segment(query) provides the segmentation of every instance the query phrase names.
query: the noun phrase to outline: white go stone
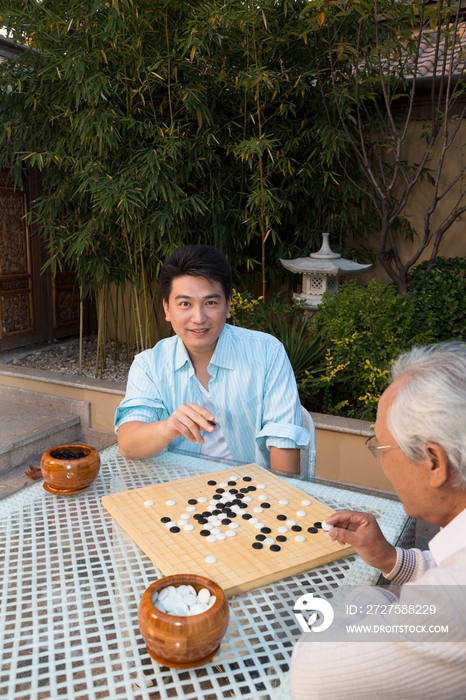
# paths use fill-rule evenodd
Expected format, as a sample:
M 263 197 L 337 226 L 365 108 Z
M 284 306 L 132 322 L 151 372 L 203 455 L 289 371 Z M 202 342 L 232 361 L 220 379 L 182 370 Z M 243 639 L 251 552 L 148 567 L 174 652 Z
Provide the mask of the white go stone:
M 331 530 L 334 526 L 328 523 L 324 520 L 323 522 L 322 520 L 322 529 L 327 532 Z
M 190 611 L 190 615 L 194 615 L 199 614 L 204 612 L 206 608 L 205 606 L 199 603 L 197 603 L 191 607 Z M 206 563 L 216 563 L 210 561 Z M 208 556 L 206 559 L 207 562 L 207 559 L 211 559 Z M 216 559 L 217 558 L 213 557 L 211 558 L 216 560 Z
M 301 501 L 301 504 L 304 506 L 309 506 L 313 503 L 310 500 L 306 499 L 305 499 Z
M 197 595 L 189 592 L 184 596 L 184 601 L 189 608 L 197 602 Z
M 153 591 L 152 596 L 152 601 L 154 604 L 157 600 L 159 596 L 158 591 Z
M 213 523 L 206 523 L 208 524 L 204 524 L 203 527 L 204 529 L 211 530 L 215 527 Z
M 217 538 L 217 540 L 222 540 L 226 539 L 226 535 L 223 533 L 219 532 L 216 536 Z
M 205 503 L 207 500 L 207 498 L 205 497 L 200 497 L 196 500 L 201 503 Z
M 227 482 L 221 482 L 219 485 L 220 487 L 225 488 L 228 486 Z
M 265 494 L 260 494 L 258 497 L 259 500 L 263 501 L 267 500 L 268 496 Z
M 264 510 L 260 507 L 258 506 L 253 508 L 254 512 L 258 513 L 262 513 L 263 511 Z
M 181 601 L 177 603 L 177 604 L 173 610 L 173 614 L 177 616 L 185 616 L 187 615 L 189 610 L 188 606 L 185 602 Z
M 289 504 L 288 500 L 284 499 L 280 499 L 279 502 L 280 505 L 287 505 Z
M 264 489 L 267 487 L 263 484 L 257 484 L 257 488 L 260 489 Z
M 205 538 L 207 542 L 208 542 L 212 543 L 217 541 L 217 537 L 216 536 L 211 534 Z
M 283 533 L 288 532 L 288 528 L 285 526 L 280 526 L 277 528 L 279 532 Z
M 300 543 L 304 542 L 306 538 L 305 537 L 301 535 L 298 535 L 294 537 L 295 541 L 300 542 Z
M 172 506 L 176 505 L 176 501 L 174 500 L 167 500 L 166 503 L 167 506 Z
M 191 516 L 189 513 L 185 513 L 180 516 L 180 518 L 183 520 L 188 520 L 192 517 Z
M 229 523 L 228 527 L 232 529 L 237 529 L 239 526 L 239 524 L 235 522 L 230 522 L 232 523 Z
M 177 604 L 175 597 L 173 597 L 169 595 L 163 600 L 163 604 L 167 612 L 172 612 L 176 606 Z
M 159 601 L 163 601 L 168 595 L 168 587 L 164 588 L 163 588 L 159 593 L 158 597 Z
M 186 511 L 189 513 L 191 513 L 195 511 L 196 510 L 195 506 L 191 505 L 189 505 L 186 507 Z
M 237 481 L 239 477 L 236 475 L 230 475 L 229 477 L 229 481 Z
M 232 537 L 236 535 L 236 531 L 234 530 L 229 530 L 224 534 L 228 537 Z
M 217 562 L 217 560 L 215 556 L 210 555 L 205 558 L 206 563 L 211 564 L 213 564 Z M 192 609 L 191 607 L 191 614 L 193 614 Z
M 238 511 L 240 508 L 240 506 L 236 504 L 232 506 L 231 505 L 231 510 L 234 511 Z
M 218 535 L 221 531 L 218 527 L 214 527 L 211 531 L 211 534 L 214 535 Z
M 146 500 L 145 502 L 144 500 L 144 506 L 149 507 L 153 506 L 154 505 L 154 501 L 150 500 Z
M 185 524 L 183 528 L 186 531 L 192 531 L 194 528 L 195 527 L 191 524 Z
M 255 528 L 260 530 L 261 529 L 264 527 L 264 523 L 263 523 L 259 521 L 254 524 L 254 526 Z
M 286 523 L 289 527 L 291 527 L 295 525 L 296 525 L 296 521 L 295 521 L 291 519 L 289 520 L 287 520 Z
M 186 522 L 185 520 L 179 520 L 178 522 L 177 520 L 177 525 L 181 527 L 185 527 L 183 526 L 187 523 Z
M 304 511 L 300 510 L 298 511 L 297 511 L 296 515 L 300 517 L 304 517 L 308 514 Z
M 248 522 L 252 524 L 254 524 L 258 522 L 259 522 L 257 518 L 253 517 L 251 518 L 250 518 Z
M 165 523 L 165 525 L 169 530 L 172 527 L 176 526 L 176 523 L 172 521 L 168 521 L 170 522 Z
M 274 544 L 274 538 L 269 537 L 265 537 L 267 538 L 263 541 L 264 544 L 269 545 Z
M 198 602 L 202 604 L 206 604 L 209 602 L 210 598 L 210 592 L 207 588 L 204 588 L 200 589 L 197 595 Z
M 252 500 L 252 498 L 248 496 L 245 496 L 243 500 L 243 501 L 247 502 L 251 502 Z

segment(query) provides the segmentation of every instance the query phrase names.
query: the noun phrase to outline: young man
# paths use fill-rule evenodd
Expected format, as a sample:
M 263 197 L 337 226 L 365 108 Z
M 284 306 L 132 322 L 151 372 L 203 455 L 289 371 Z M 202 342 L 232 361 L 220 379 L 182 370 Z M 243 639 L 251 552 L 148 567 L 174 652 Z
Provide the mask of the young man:
M 231 291 L 231 273 L 229 263 L 221 253 L 211 246 L 187 245 L 175 250 L 164 263 L 161 274 L 161 288 L 166 320 L 170 322 L 176 335 L 164 340 L 136 357 L 129 373 L 126 396 L 117 410 L 115 423 L 120 451 L 124 457 L 145 458 L 156 455 L 166 448 L 238 463 L 255 462 L 287 475 L 299 474 L 300 462 L 299 450 L 309 443 L 309 434 L 302 426 L 302 412 L 293 372 L 282 344 L 272 336 L 225 324 L 230 315 Z

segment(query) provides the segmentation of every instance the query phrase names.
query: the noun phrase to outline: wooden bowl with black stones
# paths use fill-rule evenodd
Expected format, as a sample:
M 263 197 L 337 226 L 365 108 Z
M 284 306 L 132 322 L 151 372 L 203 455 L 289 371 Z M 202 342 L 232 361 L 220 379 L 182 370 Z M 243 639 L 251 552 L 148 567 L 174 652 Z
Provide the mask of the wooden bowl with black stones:
M 225 634 L 229 623 L 229 606 L 223 589 L 210 579 L 194 574 L 175 574 L 158 580 L 149 586 L 144 593 L 139 606 L 138 617 L 139 626 L 149 654 L 158 663 L 173 668 L 191 668 L 204 665 L 212 659 L 219 650 L 221 641 Z M 204 587 L 217 597 L 214 606 L 197 615 L 179 616 L 163 612 L 157 608 L 152 599 L 154 592 L 160 593 L 163 588 L 170 586 L 177 587 L 184 584 L 193 586 L 198 593 Z
M 52 447 L 44 453 L 41 459 L 41 470 L 44 481 L 43 488 L 50 493 L 58 495 L 73 495 L 82 492 L 92 484 L 100 470 L 100 455 L 94 447 L 82 444 L 66 444 Z

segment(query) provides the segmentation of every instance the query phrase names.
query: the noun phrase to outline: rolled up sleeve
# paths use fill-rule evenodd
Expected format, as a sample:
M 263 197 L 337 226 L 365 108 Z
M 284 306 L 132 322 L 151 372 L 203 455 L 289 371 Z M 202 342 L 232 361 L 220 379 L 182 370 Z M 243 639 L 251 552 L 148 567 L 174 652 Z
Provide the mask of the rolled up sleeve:
M 255 436 L 260 449 L 275 447 L 287 449 L 304 448 L 309 444 L 311 434 L 302 426 L 302 411 L 293 370 L 283 345 L 277 342 L 274 348 L 274 354 L 267 373 L 263 396 L 262 428 Z
M 154 381 L 153 376 L 150 372 L 145 360 L 141 355 L 135 357 L 129 372 L 126 393 L 125 397 L 120 404 L 116 411 L 115 418 L 115 432 L 124 423 L 132 421 L 140 421 L 149 423 L 168 418 L 168 412 L 160 395 L 159 389 Z

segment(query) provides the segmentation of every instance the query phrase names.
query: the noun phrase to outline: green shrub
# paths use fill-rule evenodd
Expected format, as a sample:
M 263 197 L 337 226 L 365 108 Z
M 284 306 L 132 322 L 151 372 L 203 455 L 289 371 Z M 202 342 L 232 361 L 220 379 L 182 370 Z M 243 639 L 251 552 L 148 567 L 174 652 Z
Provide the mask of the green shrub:
M 231 312 L 233 324 L 254 330 L 269 333 L 279 339 L 284 345 L 293 369 L 301 397 L 309 395 L 319 383 L 321 374 L 325 369 L 324 355 L 325 347 L 320 336 L 316 333 L 314 325 L 309 319 L 304 316 L 302 305 L 296 302 L 288 303 L 280 302 L 277 295 L 269 302 L 263 302 L 262 297 L 256 298 L 249 292 L 240 293 L 233 289 Z
M 466 258 L 455 257 L 457 258 L 437 258 L 435 266 L 428 272 L 428 261 L 422 263 L 412 270 L 408 276 L 409 294 L 415 297 L 419 306 L 435 316 L 435 325 L 433 329 L 435 334 L 435 340 L 442 341 L 453 337 L 460 338 L 466 338 Z
M 360 287 L 353 281 L 343 283 L 337 295 L 325 295 L 322 303 L 314 317 L 317 328 L 323 339 L 327 349 L 325 357 L 326 371 L 320 379 L 323 409 L 326 413 L 370 420 L 374 419 L 379 398 L 387 384 L 390 363 L 402 350 L 406 350 L 416 344 L 433 342 L 435 338 L 432 329 L 434 321 L 430 312 L 420 308 L 416 297 L 405 294 L 398 294 L 394 285 L 380 285 L 373 279 L 366 287 Z

